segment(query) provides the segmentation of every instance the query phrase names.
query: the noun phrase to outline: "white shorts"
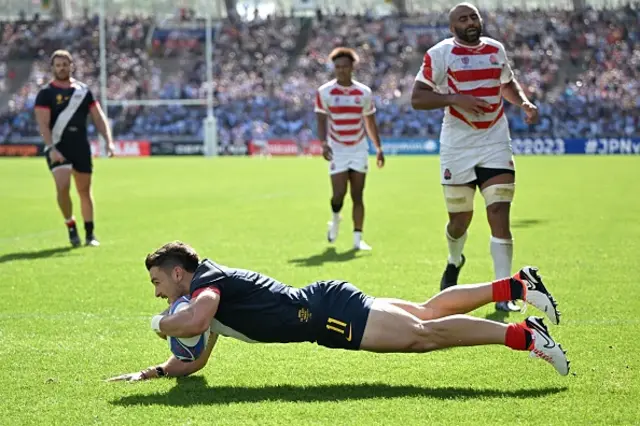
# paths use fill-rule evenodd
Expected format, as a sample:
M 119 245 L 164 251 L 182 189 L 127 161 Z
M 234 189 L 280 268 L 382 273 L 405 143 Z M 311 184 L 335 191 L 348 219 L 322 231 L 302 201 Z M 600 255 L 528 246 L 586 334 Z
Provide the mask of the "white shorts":
M 515 170 L 515 164 L 511 145 L 506 143 L 500 143 L 491 145 L 474 148 L 457 149 L 448 147 L 440 152 L 440 170 L 441 184 L 446 185 L 455 185 L 471 183 L 476 181 L 477 177 L 475 167 L 494 169 L 500 169 Z
M 335 152 L 333 158 L 329 165 L 329 174 L 331 175 L 345 172 L 351 170 L 361 173 L 367 173 L 368 169 L 368 155 L 367 151 L 362 153 L 342 155 L 336 155 Z

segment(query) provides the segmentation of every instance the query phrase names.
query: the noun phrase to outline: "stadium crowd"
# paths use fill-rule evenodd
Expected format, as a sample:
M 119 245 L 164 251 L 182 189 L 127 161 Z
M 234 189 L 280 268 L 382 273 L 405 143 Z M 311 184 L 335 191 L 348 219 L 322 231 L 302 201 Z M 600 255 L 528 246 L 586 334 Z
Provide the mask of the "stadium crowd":
M 412 109 L 408 102 L 413 80 L 425 50 L 447 34 L 446 14 L 432 14 L 406 18 L 333 15 L 318 14 L 314 19 L 274 17 L 246 22 L 218 24 L 214 43 L 214 88 L 216 112 L 222 144 L 254 138 L 294 136 L 314 128 L 313 99 L 316 87 L 331 78 L 331 65 L 326 58 L 332 47 L 344 44 L 357 48 L 361 61 L 356 78 L 371 87 L 376 97 L 379 126 L 383 135 L 437 137 L 443 111 L 418 112 Z M 527 125 L 518 109 L 507 107 L 507 113 L 514 136 L 590 137 L 595 136 L 640 136 L 640 10 L 628 7 L 614 10 L 576 13 L 564 11 L 485 12 L 485 33 L 505 43 L 518 79 L 542 112 L 538 125 Z M 109 18 L 107 29 L 108 98 L 112 99 L 205 98 L 207 89 L 204 54 L 204 37 L 170 33 L 160 40 L 154 35 L 154 23 L 148 18 Z M 2 23 L 0 58 L 0 95 L 6 87 L 6 79 L 14 78 L 7 69 L 7 61 L 18 58 L 35 58 L 29 78 L 0 111 L 0 142 L 38 134 L 32 111 L 37 89 L 49 79 L 48 54 L 57 48 L 67 48 L 75 55 L 75 77 L 90 84 L 95 95 L 99 97 L 99 60 L 97 18 L 89 16 L 80 22 L 42 22 Z M 136 138 L 163 135 L 202 136 L 202 120 L 206 113 L 205 108 L 194 106 L 128 107 L 109 108 L 116 138 Z M 167 72 L 157 63 L 171 59 L 177 62 L 176 71 Z

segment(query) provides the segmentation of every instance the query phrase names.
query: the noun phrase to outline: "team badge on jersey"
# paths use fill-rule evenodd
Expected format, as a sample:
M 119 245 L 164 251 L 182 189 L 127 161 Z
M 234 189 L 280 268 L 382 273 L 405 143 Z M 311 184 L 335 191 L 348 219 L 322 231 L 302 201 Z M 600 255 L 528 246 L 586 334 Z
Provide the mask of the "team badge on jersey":
M 447 169 L 445 169 L 443 176 L 445 180 L 450 180 L 452 176 L 450 171 L 447 167 Z
M 468 65 L 470 61 L 469 57 L 462 57 L 461 60 L 464 65 Z
M 495 55 L 490 55 L 489 61 L 490 59 L 491 64 L 497 65 L 499 61 L 498 60 L 497 56 Z
M 306 308 L 300 308 L 298 312 L 298 317 L 301 323 L 306 323 L 311 319 L 312 315 L 310 311 Z

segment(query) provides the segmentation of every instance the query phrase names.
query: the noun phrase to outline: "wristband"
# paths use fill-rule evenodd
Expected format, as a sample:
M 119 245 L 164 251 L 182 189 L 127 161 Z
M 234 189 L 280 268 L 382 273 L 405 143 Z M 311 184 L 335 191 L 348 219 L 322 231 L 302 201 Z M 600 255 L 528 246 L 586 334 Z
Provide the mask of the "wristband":
M 152 318 L 151 323 L 151 328 L 157 333 L 161 333 L 160 326 L 160 322 L 163 318 L 165 316 L 161 315 L 156 315 Z
M 159 378 L 160 377 L 166 377 L 166 373 L 163 367 L 162 366 L 158 366 L 154 368 Z

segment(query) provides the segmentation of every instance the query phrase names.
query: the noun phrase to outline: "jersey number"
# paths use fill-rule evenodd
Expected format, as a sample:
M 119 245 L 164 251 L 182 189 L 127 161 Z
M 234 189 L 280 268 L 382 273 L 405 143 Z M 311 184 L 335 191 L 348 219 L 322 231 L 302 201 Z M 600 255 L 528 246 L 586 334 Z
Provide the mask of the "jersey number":
M 352 329 L 351 325 L 333 318 L 329 317 L 327 321 L 326 328 L 329 330 L 334 331 L 341 334 L 345 336 L 346 340 L 350 342 L 352 339 Z

